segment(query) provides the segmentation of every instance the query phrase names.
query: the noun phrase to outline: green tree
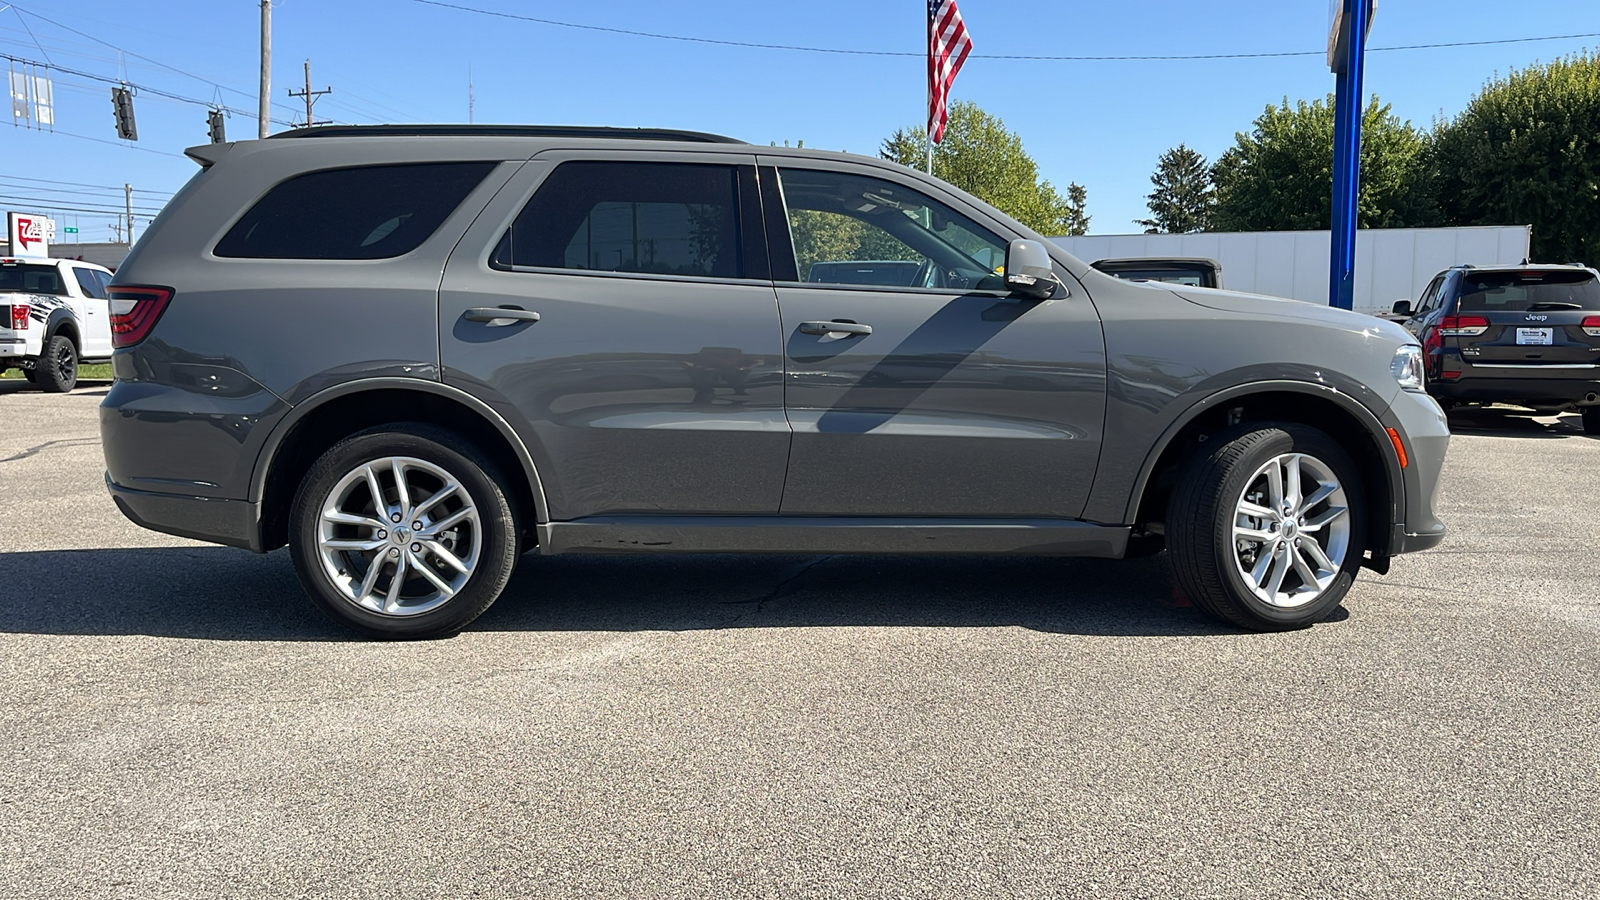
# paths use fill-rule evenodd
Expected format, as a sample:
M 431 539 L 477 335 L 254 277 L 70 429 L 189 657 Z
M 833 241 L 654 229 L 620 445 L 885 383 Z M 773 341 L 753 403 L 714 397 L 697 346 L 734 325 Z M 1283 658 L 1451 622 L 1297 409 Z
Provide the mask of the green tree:
M 1435 130 L 1432 158 L 1438 181 L 1439 204 L 1445 220 L 1453 224 L 1532 224 L 1533 256 L 1544 261 L 1600 263 L 1600 54 L 1583 53 L 1547 64 L 1533 66 L 1488 83 L 1459 116 Z
M 1048 236 L 1086 233 L 1089 218 L 1086 213 L 1086 190 L 1073 182 L 1065 199 L 1049 181 L 1040 178 L 1036 162 L 1025 152 L 1020 137 L 1006 129 L 1002 120 L 969 101 L 958 101 L 950 106 L 950 118 L 941 144 L 936 149 L 932 174 L 982 199 L 1036 231 Z M 882 144 L 881 157 L 918 169 L 924 166 L 926 152 L 922 127 L 898 130 Z
M 1186 233 L 1203 231 L 1209 228 L 1216 199 L 1211 169 L 1203 155 L 1182 144 L 1162 154 L 1151 180 L 1154 189 L 1146 198 L 1153 218 L 1134 222 L 1146 229 L 1146 233 Z
M 1332 210 L 1332 166 L 1335 111 L 1331 95 L 1327 100 L 1267 107 L 1249 133 L 1237 133 L 1235 146 L 1224 152 L 1212 169 L 1217 195 L 1212 227 L 1223 231 L 1328 229 Z M 1373 99 L 1364 112 L 1358 215 L 1358 227 L 1404 227 L 1432 223 L 1427 174 L 1427 135 L 1391 114 L 1391 107 Z

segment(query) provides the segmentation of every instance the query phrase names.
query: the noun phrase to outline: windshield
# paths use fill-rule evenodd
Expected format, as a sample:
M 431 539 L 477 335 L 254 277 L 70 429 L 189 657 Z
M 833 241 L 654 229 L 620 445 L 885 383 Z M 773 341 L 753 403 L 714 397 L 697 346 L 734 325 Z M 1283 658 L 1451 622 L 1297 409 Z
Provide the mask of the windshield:
M 51 265 L 15 263 L 0 263 L 0 292 L 17 292 L 63 296 L 67 295 L 66 286 L 57 268 Z
M 1463 276 L 1459 308 L 1460 312 L 1517 312 L 1536 309 L 1567 309 L 1600 310 L 1600 283 L 1592 273 L 1581 270 L 1468 273 Z

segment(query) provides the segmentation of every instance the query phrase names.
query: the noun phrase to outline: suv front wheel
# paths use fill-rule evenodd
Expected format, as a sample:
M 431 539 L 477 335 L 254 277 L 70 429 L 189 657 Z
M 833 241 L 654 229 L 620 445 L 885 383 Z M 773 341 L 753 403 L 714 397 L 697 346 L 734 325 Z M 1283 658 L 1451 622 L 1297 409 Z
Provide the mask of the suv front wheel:
M 1171 498 L 1166 528 L 1175 577 L 1190 600 L 1212 615 L 1249 629 L 1273 631 L 1304 627 L 1323 619 L 1340 603 L 1358 572 L 1366 538 L 1364 498 L 1359 472 L 1346 452 L 1324 433 L 1300 424 L 1249 425 L 1214 437 L 1189 464 Z
M 291 554 L 301 583 L 316 605 L 333 620 L 367 636 L 396 639 L 440 637 L 458 632 L 488 608 L 505 588 L 516 562 L 517 528 L 511 504 L 498 485 L 504 482 L 489 459 L 454 434 L 428 425 L 410 423 L 370 429 L 337 443 L 314 464 L 301 483 L 291 509 Z

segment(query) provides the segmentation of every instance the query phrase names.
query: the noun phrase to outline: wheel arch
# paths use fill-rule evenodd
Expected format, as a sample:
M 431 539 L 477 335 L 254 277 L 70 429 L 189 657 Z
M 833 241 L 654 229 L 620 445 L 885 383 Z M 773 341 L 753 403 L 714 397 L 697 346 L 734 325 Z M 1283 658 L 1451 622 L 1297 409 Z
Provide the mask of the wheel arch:
M 426 422 L 460 433 L 492 458 L 510 477 L 523 476 L 511 487 L 515 505 L 533 511 L 532 521 L 523 523 L 529 533 L 550 520 L 543 486 L 527 446 L 504 418 L 482 401 L 461 390 L 437 382 L 398 377 L 366 379 L 331 387 L 297 404 L 274 428 L 261 449 L 251 479 L 248 498 L 259 503 L 260 544 L 264 552 L 286 543 L 288 513 L 294 490 L 315 460 L 338 440 L 370 427 L 391 422 Z
M 44 341 L 58 334 L 66 335 L 72 342 L 76 353 L 82 357 L 82 341 L 76 317 L 68 310 L 64 308 L 58 308 L 50 314 L 46 321 L 44 333 Z
M 1139 525 L 1165 520 L 1165 504 L 1176 474 L 1207 435 L 1241 421 L 1288 421 L 1319 429 L 1341 445 L 1361 470 L 1368 509 L 1368 547 L 1375 561 L 1392 555 L 1392 523 L 1405 521 L 1405 487 L 1399 462 L 1381 419 L 1355 398 L 1328 385 L 1291 381 L 1255 382 L 1219 391 L 1195 403 L 1168 426 L 1145 459 L 1130 497 L 1126 521 Z

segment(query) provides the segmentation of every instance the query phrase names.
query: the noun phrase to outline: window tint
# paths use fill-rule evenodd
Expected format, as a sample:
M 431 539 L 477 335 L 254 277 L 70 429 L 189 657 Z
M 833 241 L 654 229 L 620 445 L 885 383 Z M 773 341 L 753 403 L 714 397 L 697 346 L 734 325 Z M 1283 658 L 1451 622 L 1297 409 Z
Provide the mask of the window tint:
M 1589 272 L 1578 270 L 1563 272 L 1547 270 L 1519 272 L 1465 273 L 1461 280 L 1459 311 L 1464 312 L 1519 312 L 1534 309 L 1600 310 L 1600 284 Z
M 888 181 L 845 173 L 798 169 L 779 169 L 799 279 L 806 282 L 919 288 L 1000 290 L 1004 288 L 998 270 L 1003 266 L 1007 242 L 949 207 L 912 190 Z
M 1445 280 L 1444 276 L 1437 276 L 1424 290 L 1414 309 L 1413 314 L 1419 316 L 1429 311 L 1437 305 L 1438 293 Z
M 497 246 L 492 262 L 499 267 L 518 266 L 612 272 L 728 278 L 745 277 L 740 258 L 737 175 L 735 166 L 663 163 L 570 162 L 559 165 L 536 192 Z
M 0 265 L 0 292 L 20 292 L 63 296 L 67 294 L 66 286 L 61 277 L 56 266 L 50 265 L 7 263 Z
M 294 177 L 275 186 L 240 219 L 214 249 L 220 257 L 288 259 L 379 259 L 404 255 L 422 244 L 497 164 L 492 162 L 456 162 L 359 167 L 318 171 Z
M 77 267 L 73 267 L 72 271 L 84 295 L 91 298 L 106 299 L 107 295 L 102 282 L 96 277 L 99 273 L 92 270 Z

